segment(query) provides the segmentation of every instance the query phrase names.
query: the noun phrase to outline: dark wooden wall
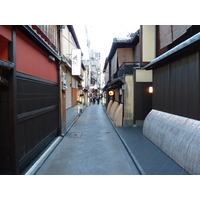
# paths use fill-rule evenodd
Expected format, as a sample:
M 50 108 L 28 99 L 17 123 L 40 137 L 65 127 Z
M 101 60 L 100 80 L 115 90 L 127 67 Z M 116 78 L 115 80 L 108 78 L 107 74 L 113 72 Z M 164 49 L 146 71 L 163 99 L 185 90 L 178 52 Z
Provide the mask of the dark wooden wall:
M 17 75 L 17 139 L 18 159 L 20 171 L 52 140 L 57 136 L 59 123 L 58 120 L 58 99 L 59 101 L 58 92 L 58 84 L 54 82 L 26 74 L 18 72 Z
M 153 108 L 159 110 L 170 113 L 190 118 L 195 119 L 200 119 L 200 113 L 199 104 L 200 106 L 199 97 L 200 92 L 199 87 L 199 52 L 197 52 L 192 54 L 183 56 L 176 60 L 158 68 L 153 70 L 153 85 L 154 89 L 153 98 Z
M 11 174 L 10 167 L 11 169 L 11 165 L 10 144 L 10 138 L 9 119 L 10 119 L 9 110 L 10 105 L 9 102 L 9 87 L 2 84 L 0 84 L 0 162 L 1 160 L 0 169 L 0 174 Z M 0 68 L 0 75 L 1 75 L 8 80 L 8 70 L 5 70 Z
M 152 107 L 152 94 L 149 93 L 149 86 L 152 86 L 152 82 L 135 82 L 134 85 L 134 124 L 136 120 L 144 120 L 148 113 L 151 111 Z

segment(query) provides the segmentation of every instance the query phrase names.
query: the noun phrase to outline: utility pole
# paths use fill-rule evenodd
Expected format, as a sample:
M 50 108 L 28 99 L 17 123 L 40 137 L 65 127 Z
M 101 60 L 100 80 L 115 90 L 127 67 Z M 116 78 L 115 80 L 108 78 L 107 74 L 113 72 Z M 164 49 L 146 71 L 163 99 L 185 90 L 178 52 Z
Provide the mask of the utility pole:
M 88 36 L 88 32 L 86 24 L 85 27 L 86 35 L 87 43 L 88 51 L 90 51 L 90 41 Z
M 90 90 L 91 84 L 90 86 L 91 82 L 91 66 L 90 51 L 91 50 L 90 47 L 91 49 L 90 45 L 90 41 L 88 35 L 88 30 L 86 24 L 85 26 L 86 36 L 87 44 L 89 59 L 89 74 L 88 79 L 89 93 L 89 97 L 88 102 L 90 105 Z
M 85 26 L 86 36 L 88 52 L 89 54 L 89 58 L 88 62 L 89 68 L 89 87 L 90 91 L 92 88 L 95 93 L 99 93 L 100 89 L 100 84 L 99 84 L 101 81 L 101 77 L 98 73 L 100 70 L 100 52 L 97 51 L 93 49 L 91 49 L 91 44 L 88 33 L 88 29 L 86 25 Z

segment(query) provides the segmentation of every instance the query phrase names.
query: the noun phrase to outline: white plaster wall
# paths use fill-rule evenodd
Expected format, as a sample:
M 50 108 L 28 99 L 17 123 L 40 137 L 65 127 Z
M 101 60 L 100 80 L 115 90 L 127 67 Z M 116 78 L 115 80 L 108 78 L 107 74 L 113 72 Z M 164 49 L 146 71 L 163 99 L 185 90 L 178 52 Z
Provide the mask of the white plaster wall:
M 133 124 L 134 108 L 134 94 L 133 81 L 133 77 L 132 75 L 128 75 L 125 77 L 126 85 L 125 83 L 124 94 L 124 120 L 123 122 L 124 126 L 132 126 Z
M 143 62 L 149 62 L 155 58 L 155 52 L 156 48 L 155 44 L 155 40 L 156 36 L 155 38 L 156 32 L 155 25 L 142 25 L 142 56 Z

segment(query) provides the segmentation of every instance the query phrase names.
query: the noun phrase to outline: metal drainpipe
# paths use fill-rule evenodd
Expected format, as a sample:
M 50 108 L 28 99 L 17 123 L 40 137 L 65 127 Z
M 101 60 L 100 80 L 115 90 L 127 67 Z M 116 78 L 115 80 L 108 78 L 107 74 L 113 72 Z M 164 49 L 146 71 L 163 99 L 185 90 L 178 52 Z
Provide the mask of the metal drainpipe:
M 16 33 L 17 27 L 15 26 L 13 26 L 12 31 L 12 44 L 11 51 L 9 57 L 9 58 L 14 64 L 13 72 L 12 73 L 10 85 L 11 83 L 12 85 L 9 89 L 9 95 L 11 96 L 10 99 L 13 104 L 13 107 L 9 108 L 10 115 L 12 116 L 11 118 L 11 122 L 12 124 L 10 133 L 11 141 L 11 145 L 13 149 L 11 156 L 11 160 L 12 164 L 11 169 L 13 175 L 18 175 L 19 173 L 19 167 L 17 141 L 17 107 L 16 103 L 17 99 L 17 87 L 16 68 L 16 43 L 17 31 Z
M 170 26 L 171 30 L 171 39 L 173 43 L 173 25 Z
M 61 90 L 61 80 L 60 73 L 61 69 L 60 71 L 61 65 L 61 61 L 59 61 L 58 64 L 58 90 L 59 98 L 58 96 L 59 100 L 59 107 L 58 105 L 59 109 L 59 115 L 58 120 L 59 118 L 58 134 L 60 136 L 62 136 L 61 128 L 62 124 L 61 125 L 62 117 L 61 119 L 62 115 L 61 109 L 62 107 Z
M 59 40 L 59 44 L 61 59 L 58 63 L 58 87 L 59 103 L 59 121 L 58 134 L 59 136 L 63 136 L 62 133 L 61 128 L 62 130 L 62 113 L 61 108 L 62 110 L 62 105 L 61 90 L 62 90 L 61 85 L 61 71 L 62 55 L 62 50 L 61 45 L 62 41 L 61 43 L 62 39 L 61 41 L 62 33 L 62 29 L 58 30 L 59 37 L 58 35 Z

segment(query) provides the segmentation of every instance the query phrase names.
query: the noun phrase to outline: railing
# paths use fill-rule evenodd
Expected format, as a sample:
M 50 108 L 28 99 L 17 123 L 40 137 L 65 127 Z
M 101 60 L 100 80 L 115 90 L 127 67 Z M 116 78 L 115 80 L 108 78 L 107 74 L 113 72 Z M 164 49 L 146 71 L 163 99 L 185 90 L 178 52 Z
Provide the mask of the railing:
M 124 75 L 131 74 L 133 74 L 133 69 L 137 69 L 138 68 L 139 70 L 140 66 L 139 68 L 139 63 L 133 62 L 125 62 L 118 68 L 117 73 L 118 77 L 120 77 Z

